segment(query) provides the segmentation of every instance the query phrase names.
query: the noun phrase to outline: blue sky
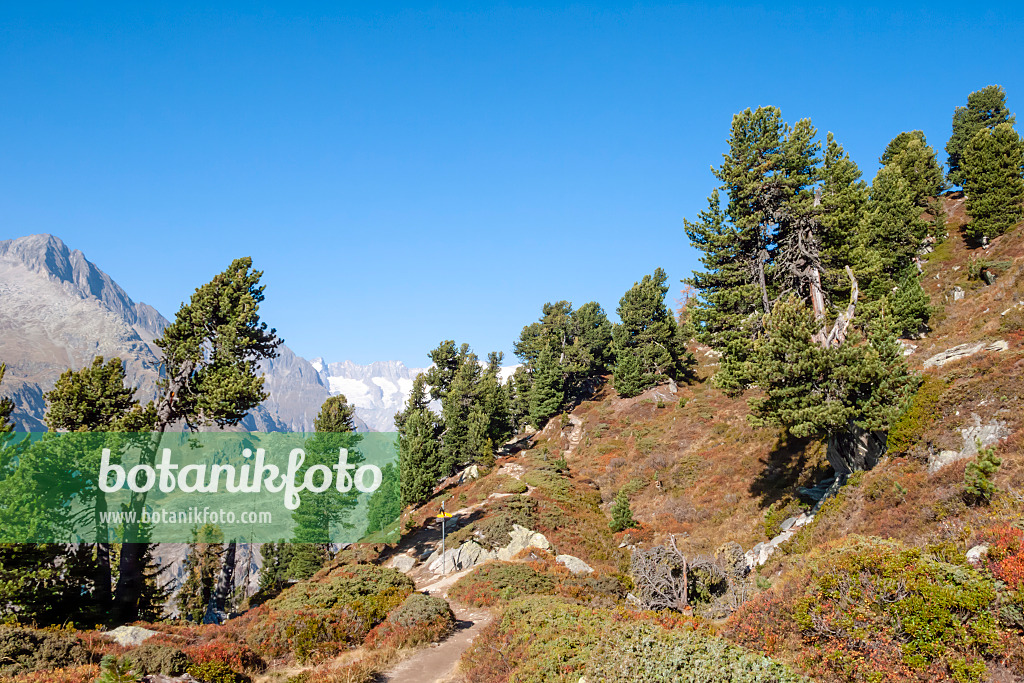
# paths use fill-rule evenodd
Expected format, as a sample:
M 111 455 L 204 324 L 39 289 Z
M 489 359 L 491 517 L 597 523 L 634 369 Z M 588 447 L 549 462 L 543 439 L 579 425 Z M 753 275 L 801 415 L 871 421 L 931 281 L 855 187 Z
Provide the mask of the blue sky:
M 660 265 L 671 277 L 670 303 L 697 259 L 682 230 L 683 217 L 696 217 L 715 183 L 708 167 L 721 161 L 732 114 L 748 107 L 777 104 L 788 122 L 810 116 L 822 135 L 831 129 L 871 179 L 884 144 L 902 130 L 922 129 L 943 160 L 953 109 L 972 91 L 994 82 L 1005 86 L 1012 111 L 1024 106 L 1021 58 L 1024 12 L 1017 4 L 932 3 L 889 8 L 884 5 L 809 3 L 655 5 L 309 4 L 192 6 L 184 4 L 0 4 L 0 239 L 42 232 L 54 233 L 107 271 L 133 296 L 171 317 L 184 299 L 237 256 L 252 255 L 268 286 L 262 315 L 301 356 L 360 362 L 393 359 L 424 366 L 427 351 L 446 337 L 511 356 L 512 342 L 547 300 L 598 301 L 612 314 L 623 291 Z

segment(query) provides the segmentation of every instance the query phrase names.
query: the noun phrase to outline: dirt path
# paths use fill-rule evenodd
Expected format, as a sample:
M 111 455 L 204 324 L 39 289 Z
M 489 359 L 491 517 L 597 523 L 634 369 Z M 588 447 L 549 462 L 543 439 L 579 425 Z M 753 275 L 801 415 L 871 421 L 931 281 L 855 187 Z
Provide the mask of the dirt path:
M 425 648 L 400 664 L 383 676 L 381 680 L 397 683 L 434 683 L 448 679 L 452 675 L 460 658 L 480 633 L 493 620 L 493 614 L 489 610 L 466 607 L 458 604 L 452 604 L 457 620 L 456 631 L 438 645 Z

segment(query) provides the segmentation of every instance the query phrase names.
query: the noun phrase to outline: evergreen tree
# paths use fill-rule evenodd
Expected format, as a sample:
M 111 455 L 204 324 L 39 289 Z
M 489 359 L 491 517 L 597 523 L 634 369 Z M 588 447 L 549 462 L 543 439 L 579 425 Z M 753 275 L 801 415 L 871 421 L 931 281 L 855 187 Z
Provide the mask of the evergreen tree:
M 860 241 L 853 253 L 854 268 L 863 293 L 868 301 L 882 302 L 908 269 L 913 266 L 921 236 L 926 229 L 926 225 L 919 219 L 920 211 L 913 203 L 905 180 L 893 166 L 886 166 L 879 170 L 871 186 L 870 199 L 861 229 Z
M 822 254 L 825 267 L 823 285 L 831 304 L 849 301 L 850 282 L 844 271 L 845 267 L 855 265 L 852 256 L 857 246 L 858 237 L 868 202 L 869 193 L 867 185 L 861 178 L 861 170 L 829 132 L 827 138 L 821 173 L 821 214 L 820 219 Z
M 302 497 L 300 505 L 292 514 L 295 524 L 292 541 L 295 545 L 290 552 L 290 560 L 284 577 L 289 579 L 304 580 L 316 573 L 331 556 L 332 531 L 334 527 L 352 528 L 352 524 L 347 521 L 348 515 L 357 506 L 359 493 L 355 488 L 347 492 L 340 492 L 333 486 L 320 493 L 306 492 Z M 305 442 L 306 457 L 299 475 L 304 477 L 306 470 L 315 465 L 334 466 L 338 460 L 340 449 L 347 449 L 347 464 L 358 465 L 364 460 L 357 449 L 362 437 L 355 432 L 354 409 L 343 395 L 336 395 L 325 400 L 314 422 L 315 434 Z
M 368 522 L 366 536 L 380 532 L 400 517 L 402 509 L 399 470 L 393 463 L 388 463 L 382 470 L 381 486 L 370 496 L 367 508 L 367 518 Z
M 530 385 L 537 370 L 540 356 L 545 350 L 549 353 L 561 377 L 562 400 L 557 408 L 551 414 L 559 412 L 580 395 L 587 380 L 600 375 L 606 371 L 611 358 L 611 346 L 612 326 L 601 306 L 595 302 L 589 302 L 574 311 L 569 301 L 562 301 L 555 303 L 545 303 L 540 320 L 524 327 L 514 347 L 517 355 L 524 363 L 525 371 L 530 374 Z
M 530 421 L 538 429 L 542 428 L 548 419 L 559 412 L 562 407 L 564 400 L 562 377 L 555 358 L 553 358 L 550 349 L 545 348 L 536 360 L 533 375 L 532 390 L 530 396 Z
M 1006 107 L 1005 92 L 1001 86 L 992 85 L 969 94 L 966 107 L 957 107 L 953 116 L 951 137 L 946 146 L 948 157 L 948 181 L 956 185 L 964 185 L 967 177 L 962 167 L 964 150 L 979 131 L 986 128 L 992 129 L 1001 124 L 1006 123 L 1011 125 L 1015 124 L 1015 118 Z
M 621 397 L 629 398 L 637 395 L 643 391 L 645 385 L 640 358 L 634 350 L 628 349 L 620 355 L 618 364 L 615 369 L 614 378 L 614 388 Z
M 967 196 L 967 210 L 972 219 L 964 228 L 966 234 L 975 241 L 999 236 L 1024 218 L 1024 144 L 1010 124 L 1003 123 L 991 128 L 982 128 L 964 147 L 961 165 L 964 186 Z
M 258 317 L 259 305 L 264 299 L 264 286 L 260 285 L 262 272 L 252 270 L 252 259 L 245 257 L 234 260 L 226 270 L 195 291 L 188 303 L 180 308 L 174 320 L 154 343 L 161 350 L 164 378 L 159 385 L 159 396 L 153 407 L 155 418 L 152 428 L 158 435 L 177 423 L 189 429 L 214 424 L 222 427 L 236 425 L 248 412 L 267 399 L 258 362 L 277 356 L 277 348 L 283 341 Z M 126 541 L 121 548 L 118 578 L 114 596 L 115 620 L 126 624 L 138 618 L 140 600 L 146 588 L 145 558 L 150 549 L 141 539 L 144 535 L 138 526 L 128 526 Z M 145 503 L 145 493 L 133 496 L 131 510 L 138 516 Z M 153 465 L 159 444 L 159 436 L 148 451 L 146 464 Z
M 614 500 L 611 510 L 612 520 L 609 526 L 613 532 L 619 532 L 626 529 L 640 526 L 633 517 L 628 498 L 624 489 L 620 489 Z
M 965 473 L 964 496 L 973 504 L 988 504 L 998 490 L 993 481 L 993 477 L 1003 462 L 996 454 L 994 447 L 979 448 L 977 458 L 966 465 Z
M 909 267 L 904 271 L 897 284 L 887 296 L 888 302 L 888 309 L 892 317 L 892 325 L 898 336 L 909 337 L 921 331 L 928 321 L 932 311 L 929 297 L 922 287 L 919 274 L 915 268 Z
M 928 145 L 923 131 L 917 130 L 909 132 L 902 132 L 888 144 L 880 160 L 882 166 L 892 166 L 897 170 L 905 181 L 907 190 L 914 205 L 923 210 L 930 209 L 934 200 L 943 190 L 943 174 L 933 149 Z
M 281 541 L 276 543 L 270 542 L 262 544 L 260 550 L 262 558 L 262 564 L 259 579 L 259 591 L 267 593 L 275 593 L 281 590 L 289 579 L 289 567 L 295 545 Z
M 129 430 L 140 431 L 151 429 L 156 413 L 151 404 L 143 409 L 134 398 L 134 390 L 125 385 L 125 370 L 120 358 L 113 358 L 105 363 L 103 356 L 96 356 L 91 365 L 76 371 L 68 370 L 61 374 L 51 391 L 44 394 L 47 410 L 44 420 L 51 431 L 90 432 Z M 99 451 L 85 448 L 79 463 L 80 499 L 93 502 L 95 533 L 95 556 L 86 558 L 80 553 L 71 553 L 64 561 L 70 569 L 75 567 L 74 560 L 80 560 L 93 567 L 90 591 L 80 585 L 83 608 L 92 610 L 104 620 L 111 607 L 112 589 L 111 551 L 108 525 L 104 518 L 107 512 L 106 498 L 95 478 L 99 471 Z
M 185 577 L 177 597 L 177 605 L 182 618 L 195 623 L 202 623 L 212 598 L 221 566 L 222 545 L 224 540 L 223 533 L 214 525 L 206 524 L 201 527 L 193 529 L 184 566 Z
M 440 448 L 441 426 L 435 414 L 429 409 L 426 391 L 426 376 L 422 374 L 416 377 L 405 409 L 395 416 L 398 443 L 401 501 L 403 506 L 419 504 L 431 496 L 435 485 L 443 474 Z
M 678 324 L 664 302 L 664 297 L 668 290 L 666 273 L 658 267 L 652 275 L 647 275 L 624 294 L 619 304 L 617 311 L 622 322 L 613 329 L 613 348 L 617 359 L 628 353 L 635 354 L 640 362 L 642 374 L 642 388 L 653 386 L 664 377 L 679 381 L 690 376 L 695 364 L 694 358 L 687 350 L 679 333 Z
M 518 432 L 528 421 L 530 412 L 530 401 L 533 383 L 533 378 L 529 369 L 524 365 L 520 365 L 508 380 L 505 386 L 509 397 L 509 406 L 511 419 L 514 430 Z

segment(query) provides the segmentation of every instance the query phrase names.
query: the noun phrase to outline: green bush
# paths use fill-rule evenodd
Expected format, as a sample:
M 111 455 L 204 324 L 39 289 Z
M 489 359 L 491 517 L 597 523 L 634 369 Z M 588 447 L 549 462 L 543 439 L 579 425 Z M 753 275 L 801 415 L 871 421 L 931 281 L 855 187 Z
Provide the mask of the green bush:
M 968 501 L 975 504 L 988 504 L 997 490 L 992 478 L 1002 463 L 1001 459 L 996 455 L 993 447 L 979 448 L 978 457 L 966 465 L 965 472 L 964 494 Z
M 804 680 L 768 658 L 710 636 L 677 629 L 671 631 L 639 620 L 639 614 L 624 621 L 619 611 L 590 608 L 547 597 L 528 597 L 510 603 L 487 639 L 478 638 L 463 660 L 474 669 L 502 666 L 509 680 L 525 683 L 586 680 L 595 681 L 727 681 L 742 683 L 793 683 Z
M 216 661 L 211 661 L 200 664 L 193 664 L 188 669 L 188 673 L 195 678 L 204 683 L 249 683 L 251 680 L 248 676 L 234 671 L 224 663 Z
M 140 678 L 136 672 L 132 671 L 128 662 L 124 659 L 111 654 L 107 654 L 101 659 L 100 668 L 100 676 L 96 679 L 96 683 L 133 683 Z
M 925 375 L 910 404 L 891 427 L 887 438 L 887 448 L 889 453 L 904 453 L 919 442 L 925 430 L 937 417 L 937 407 L 946 389 L 946 384 L 943 380 L 931 375 Z
M 333 571 L 331 577 L 323 583 L 312 582 L 298 583 L 269 604 L 276 609 L 308 609 L 331 610 L 352 604 L 357 600 L 382 594 L 387 588 L 394 588 L 407 594 L 414 590 L 415 584 L 410 578 L 396 570 L 369 565 L 347 565 Z
M 959 681 L 981 680 L 969 672 L 985 671 L 984 658 L 998 652 L 1001 646 L 994 607 L 997 593 L 993 580 L 966 564 L 948 562 L 963 557 L 943 550 L 935 554 L 920 548 L 908 548 L 897 542 L 852 537 L 846 545 L 824 558 L 812 572 L 808 593 L 795 604 L 794 619 L 808 640 L 827 650 L 831 666 L 845 671 L 859 661 L 854 653 L 873 652 L 871 667 L 879 666 L 886 658 L 884 650 L 878 650 L 878 643 L 897 643 L 896 663 L 921 671 L 940 663 Z
M 127 652 L 124 657 L 133 671 L 140 674 L 159 674 L 175 676 L 185 673 L 191 663 L 190 659 L 180 650 L 170 645 L 152 644 L 144 644 Z
M 455 617 L 449 605 L 444 599 L 426 594 L 416 592 L 409 595 L 402 604 L 389 614 L 388 621 L 405 627 L 410 627 L 436 620 L 444 620 L 453 626 L 455 621 Z
M 65 668 L 89 663 L 90 654 L 83 644 L 72 634 L 21 627 L 0 626 L 0 676 L 12 676 L 21 673 L 50 669 Z
M 555 581 L 550 577 L 540 573 L 525 564 L 498 562 L 490 562 L 477 568 L 459 580 L 452 588 L 449 593 L 452 599 L 476 606 L 486 606 L 513 599 L 521 596 L 535 594 L 551 594 L 555 588 Z

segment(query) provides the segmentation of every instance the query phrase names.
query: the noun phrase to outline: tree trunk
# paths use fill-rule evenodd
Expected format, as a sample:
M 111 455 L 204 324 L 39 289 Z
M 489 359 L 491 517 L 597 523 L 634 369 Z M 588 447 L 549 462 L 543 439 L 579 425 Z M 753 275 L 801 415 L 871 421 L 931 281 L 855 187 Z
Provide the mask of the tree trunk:
M 110 558 L 110 548 L 107 524 L 102 521 L 107 511 L 105 496 L 102 491 L 97 491 L 96 503 L 94 514 L 94 525 L 96 533 L 96 563 L 94 571 L 95 593 L 95 601 L 100 611 L 100 615 L 106 618 L 112 606 L 112 580 Z
M 885 432 L 870 432 L 849 421 L 846 429 L 829 437 L 826 454 L 839 480 L 844 483 L 850 474 L 856 471 L 872 469 L 885 451 L 887 436 Z
M 220 612 L 226 612 L 227 603 L 233 588 L 233 575 L 235 566 L 236 548 L 236 542 L 232 540 L 227 545 L 221 566 L 220 574 L 214 596 L 214 602 L 216 609 Z

